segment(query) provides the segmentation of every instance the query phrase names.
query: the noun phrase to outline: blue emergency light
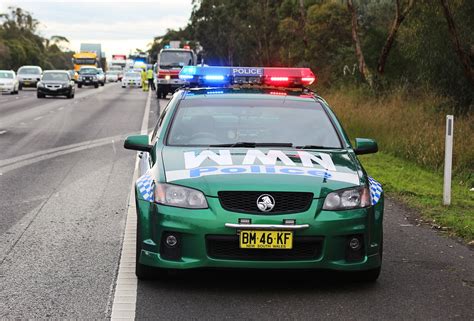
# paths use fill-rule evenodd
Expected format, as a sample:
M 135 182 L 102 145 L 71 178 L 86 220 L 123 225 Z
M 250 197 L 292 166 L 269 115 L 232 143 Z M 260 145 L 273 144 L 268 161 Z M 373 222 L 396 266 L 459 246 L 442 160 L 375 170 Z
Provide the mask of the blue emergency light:
M 184 66 L 179 74 L 179 78 L 186 81 L 191 86 L 210 86 L 219 87 L 231 85 L 247 84 L 256 85 L 263 85 L 281 87 L 302 87 L 310 85 L 317 79 L 309 68 L 286 68 L 264 67 L 233 67 L 191 66 Z

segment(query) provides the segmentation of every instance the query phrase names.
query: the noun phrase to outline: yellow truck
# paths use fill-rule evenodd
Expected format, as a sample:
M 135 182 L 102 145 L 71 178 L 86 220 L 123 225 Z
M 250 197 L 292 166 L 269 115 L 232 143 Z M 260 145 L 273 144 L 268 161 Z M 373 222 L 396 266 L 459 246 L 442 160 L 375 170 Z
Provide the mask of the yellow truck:
M 98 67 L 98 61 L 97 54 L 92 52 L 80 52 L 75 54 L 74 53 L 72 60 L 74 67 L 75 74 L 74 79 L 76 82 L 78 79 L 78 73 L 82 66 L 83 67 Z
M 81 52 L 74 54 L 72 59 L 74 66 L 74 71 L 78 72 L 79 71 L 81 67 L 98 67 L 98 63 L 97 54 L 92 52 Z

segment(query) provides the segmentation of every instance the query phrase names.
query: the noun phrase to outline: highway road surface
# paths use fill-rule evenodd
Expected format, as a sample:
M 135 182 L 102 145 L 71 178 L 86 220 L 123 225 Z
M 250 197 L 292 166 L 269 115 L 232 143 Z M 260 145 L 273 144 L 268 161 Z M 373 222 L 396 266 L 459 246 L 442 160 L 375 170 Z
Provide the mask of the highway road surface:
M 134 172 L 136 153 L 122 149 L 125 136 L 153 127 L 160 109 L 167 103 L 137 89 L 123 89 L 117 84 L 108 84 L 98 89 L 90 88 L 77 89 L 75 99 L 52 98 L 38 100 L 33 89 L 22 90 L 18 96 L 0 95 L 0 318 L 68 318 L 85 319 L 128 318 L 162 320 L 449 320 L 474 320 L 474 252 L 465 246 L 426 227 L 413 225 L 416 214 L 389 198 L 386 202 L 384 260 L 381 278 L 374 284 L 353 283 L 347 275 L 317 271 L 190 271 L 170 274 L 167 280 L 139 281 L 131 277 L 133 269 L 126 259 L 135 256 L 126 250 L 121 260 L 127 214 L 133 201 L 129 199 Z M 120 300 L 115 300 L 118 270 L 127 272 L 130 288 Z

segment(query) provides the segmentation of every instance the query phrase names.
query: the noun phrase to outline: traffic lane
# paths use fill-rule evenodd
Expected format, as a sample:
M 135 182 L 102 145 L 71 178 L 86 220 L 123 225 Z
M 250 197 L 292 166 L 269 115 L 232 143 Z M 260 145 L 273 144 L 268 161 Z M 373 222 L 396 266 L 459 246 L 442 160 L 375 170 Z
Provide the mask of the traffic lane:
M 0 148 L 2 152 L 0 156 L 0 179 L 5 182 L 2 186 L 3 197 L 0 203 L 6 215 L 0 216 L 0 232 L 8 230 L 11 226 L 41 202 L 50 190 L 55 188 L 60 177 L 52 170 L 46 173 L 34 165 L 27 176 L 25 168 L 31 165 L 56 155 L 60 156 L 97 143 L 108 143 L 116 151 L 122 150 L 123 143 L 119 140 L 129 134 L 135 133 L 139 130 L 146 98 L 146 94 L 138 91 L 123 91 L 111 89 L 102 93 L 103 97 L 89 97 L 91 99 L 77 100 L 77 104 L 66 106 L 61 110 L 37 121 L 33 121 L 30 126 L 16 127 L 0 137 Z M 14 175 L 8 173 L 13 169 Z
M 36 97 L 36 90 L 34 89 L 25 90 L 19 95 L 17 99 L 5 102 L 0 105 L 0 128 L 4 128 L 18 123 L 23 120 L 22 116 L 27 118 L 32 115 L 36 116 L 47 111 L 55 106 L 59 106 L 72 103 L 78 98 L 84 97 L 97 94 L 104 90 L 104 86 L 97 89 L 93 88 L 86 88 L 80 89 L 76 88 L 75 99 L 68 99 L 60 96 L 56 97 L 49 96 L 45 98 L 40 99 Z
M 0 227 L 5 227 L 5 220 L 16 217 L 16 221 L 0 233 L 0 276 L 2 283 L 0 290 L 0 318 L 65 318 L 104 319 L 110 315 L 113 285 L 115 280 L 122 239 L 125 216 L 136 154 L 123 148 L 123 137 L 103 144 L 106 139 L 102 139 L 100 144 L 90 143 L 77 148 L 62 149 L 59 156 L 49 152 L 42 156 L 51 158 L 33 163 L 26 161 L 13 164 L 18 167 L 0 176 L 0 208 L 2 209 Z M 144 99 L 142 93 L 130 92 L 134 98 L 133 109 L 129 108 L 126 132 L 132 127 L 135 132 L 139 132 L 143 116 Z M 150 113 L 150 128 L 156 121 L 156 113 Z M 129 100 L 120 99 L 117 104 L 130 104 Z M 116 113 L 119 120 L 123 111 L 117 107 Z M 114 117 L 108 120 L 114 124 Z
M 78 148 L 63 148 L 58 155 L 47 151 L 36 159 L 23 161 L 10 165 L 10 170 L 0 176 L 0 205 L 2 209 L 0 227 L 10 226 L 0 233 L 0 275 L 2 282 L 0 289 L 0 318 L 54 318 L 65 317 L 102 319 L 110 315 L 111 295 L 119 258 L 124 221 L 135 160 L 134 153 L 123 149 L 123 139 L 128 131 L 139 132 L 142 120 L 146 96 L 137 91 L 128 93 L 132 98 L 115 100 L 117 107 L 108 120 L 123 131 L 122 137 L 104 144 L 107 139 L 101 139 L 98 147 L 96 143 L 85 144 Z M 150 124 L 154 124 L 156 117 L 150 113 Z M 132 99 L 133 107 L 122 109 L 120 105 L 130 105 Z M 121 117 L 128 117 L 127 123 L 120 121 Z M 96 125 L 103 126 L 99 120 Z M 66 129 L 63 135 L 69 135 Z M 129 111 L 123 116 L 124 110 Z
M 38 99 L 36 96 L 36 88 L 25 88 L 20 91 L 18 95 L 12 95 L 4 94 L 0 96 L 0 115 L 4 116 L 37 106 L 46 104 L 52 99 L 68 99 L 64 97 L 47 97 L 43 99 Z M 86 89 L 80 89 L 76 87 L 76 93 L 80 93 Z
M 52 148 L 120 134 L 128 127 L 129 131 L 124 133 L 131 133 L 134 129 L 130 126 L 129 115 L 137 112 L 146 99 L 146 94 L 137 90 L 126 90 L 116 86 L 110 85 L 94 92 L 86 92 L 84 97 L 80 96 L 73 100 L 54 100 L 49 104 L 23 111 L 19 114 L 4 118 L 4 122 L 10 122 L 11 126 L 4 126 L 4 134 L 0 136 L 0 147 L 1 153 L 0 160 L 3 160 Z M 140 101 L 137 108 L 136 98 Z
M 466 247 L 425 228 L 413 226 L 406 218 L 410 216 L 410 212 L 389 198 L 386 202 L 385 222 L 384 259 L 381 276 L 376 284 L 357 283 L 350 280 L 350 275 L 319 271 L 217 270 L 180 272 L 170 276 L 166 281 L 139 281 L 138 285 L 136 319 L 149 319 L 159 316 L 164 319 L 177 320 L 190 318 L 212 320 L 232 319 L 247 320 L 300 319 L 385 320 L 422 319 L 445 320 L 449 319 L 472 320 L 474 316 L 472 308 L 474 301 L 474 253 Z
M 104 319 L 107 315 L 112 285 L 114 281 L 120 253 L 127 202 L 134 162 L 129 153 L 121 149 L 114 150 L 111 144 L 71 154 L 22 168 L 6 174 L 7 178 L 0 188 L 3 195 L 6 184 L 14 184 L 18 178 L 25 181 L 25 187 L 20 184 L 8 188 L 7 194 L 22 193 L 21 197 L 13 199 L 7 206 L 1 204 L 2 209 L 6 209 L 2 218 L 2 229 L 6 220 L 17 219 L 7 231 L 2 231 L 0 244 L 3 262 L 0 267 L 2 285 L 0 289 L 0 318 L 19 318 L 24 319 L 53 318 Z M 17 210 L 28 213 L 22 217 L 17 216 Z M 35 178 L 30 180 L 26 175 Z

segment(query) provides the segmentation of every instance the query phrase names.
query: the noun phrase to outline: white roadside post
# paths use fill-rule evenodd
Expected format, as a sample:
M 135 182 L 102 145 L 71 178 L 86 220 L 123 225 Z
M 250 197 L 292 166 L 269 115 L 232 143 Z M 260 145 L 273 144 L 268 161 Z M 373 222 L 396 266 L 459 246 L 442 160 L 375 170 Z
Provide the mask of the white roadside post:
M 445 153 L 444 176 L 443 201 L 443 205 L 451 205 L 451 187 L 452 165 L 453 139 L 454 121 L 454 117 L 451 115 L 447 115 L 446 120 L 446 128 L 445 149 Z

